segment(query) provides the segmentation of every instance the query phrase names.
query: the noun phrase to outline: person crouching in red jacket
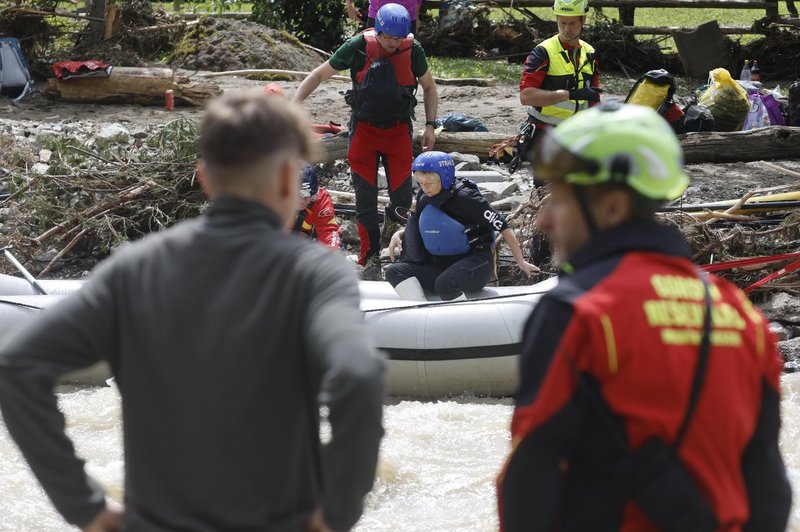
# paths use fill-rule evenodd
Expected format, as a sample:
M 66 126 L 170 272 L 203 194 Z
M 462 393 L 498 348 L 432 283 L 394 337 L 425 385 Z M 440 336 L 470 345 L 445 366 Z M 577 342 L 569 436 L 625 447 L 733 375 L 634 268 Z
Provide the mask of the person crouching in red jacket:
M 294 232 L 301 232 L 311 238 L 315 238 L 324 245 L 334 249 L 340 249 L 341 245 L 340 231 L 339 226 L 335 218 L 335 209 L 330 195 L 325 188 L 320 187 L 315 169 L 310 165 L 306 164 L 301 171 L 301 180 L 300 195 L 298 203 L 298 214 L 293 228 Z

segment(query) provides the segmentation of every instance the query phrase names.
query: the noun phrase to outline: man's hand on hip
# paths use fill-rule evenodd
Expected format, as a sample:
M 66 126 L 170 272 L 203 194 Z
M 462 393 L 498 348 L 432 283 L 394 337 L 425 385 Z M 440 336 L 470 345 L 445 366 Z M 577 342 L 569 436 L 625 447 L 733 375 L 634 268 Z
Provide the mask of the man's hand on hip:
M 118 532 L 122 530 L 124 512 L 124 508 L 119 504 L 110 500 L 106 502 L 106 507 L 87 525 L 81 530 L 84 532 Z

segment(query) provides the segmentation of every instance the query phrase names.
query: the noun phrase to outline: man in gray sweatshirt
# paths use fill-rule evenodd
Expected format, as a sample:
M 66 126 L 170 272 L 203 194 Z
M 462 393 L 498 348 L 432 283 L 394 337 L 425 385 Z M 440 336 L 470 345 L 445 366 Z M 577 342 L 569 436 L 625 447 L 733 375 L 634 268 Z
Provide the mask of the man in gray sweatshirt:
M 383 360 L 371 346 L 358 308 L 359 296 L 355 274 L 338 254 L 290 234 L 284 229 L 295 213 L 301 159 L 313 159 L 309 124 L 295 106 L 275 97 L 243 92 L 225 95 L 209 105 L 201 130 L 199 178 L 212 203 L 204 215 L 120 249 L 97 269 L 82 290 L 49 308 L 6 343 L 0 354 L 0 405 L 5 423 L 41 484 L 64 519 L 85 530 L 264 530 L 342 530 L 352 528 L 362 513 L 363 499 L 373 484 L 382 428 Z M 125 460 L 125 508 L 107 500 L 101 487 L 87 476 L 68 436 L 52 389 L 61 374 L 107 359 L 122 396 Z M 319 403 L 327 404 L 332 435 L 324 446 L 319 440 Z

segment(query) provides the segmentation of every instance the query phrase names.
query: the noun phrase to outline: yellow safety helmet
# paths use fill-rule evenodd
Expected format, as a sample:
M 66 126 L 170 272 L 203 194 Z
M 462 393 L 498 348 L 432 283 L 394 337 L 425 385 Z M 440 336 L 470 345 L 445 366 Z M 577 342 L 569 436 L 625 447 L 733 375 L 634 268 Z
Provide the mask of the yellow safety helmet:
M 673 131 L 664 119 L 650 107 L 609 101 L 574 115 L 543 135 L 534 146 L 531 159 L 535 178 L 543 181 L 554 180 L 566 182 L 579 187 L 614 182 L 625 184 L 646 198 L 658 201 L 672 200 L 682 195 L 690 181 L 683 169 L 683 150 Z
M 585 16 L 588 12 L 588 0 L 554 0 L 553 9 L 555 15 L 566 16 Z

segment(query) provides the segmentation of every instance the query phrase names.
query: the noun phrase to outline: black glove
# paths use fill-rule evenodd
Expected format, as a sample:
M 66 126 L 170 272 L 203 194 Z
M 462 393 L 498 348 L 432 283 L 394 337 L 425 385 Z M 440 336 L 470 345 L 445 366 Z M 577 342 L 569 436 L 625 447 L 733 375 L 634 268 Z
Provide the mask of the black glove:
M 596 91 L 589 87 L 582 87 L 584 88 L 569 90 L 569 100 L 586 100 L 592 102 L 598 102 L 600 99 L 600 94 Z

